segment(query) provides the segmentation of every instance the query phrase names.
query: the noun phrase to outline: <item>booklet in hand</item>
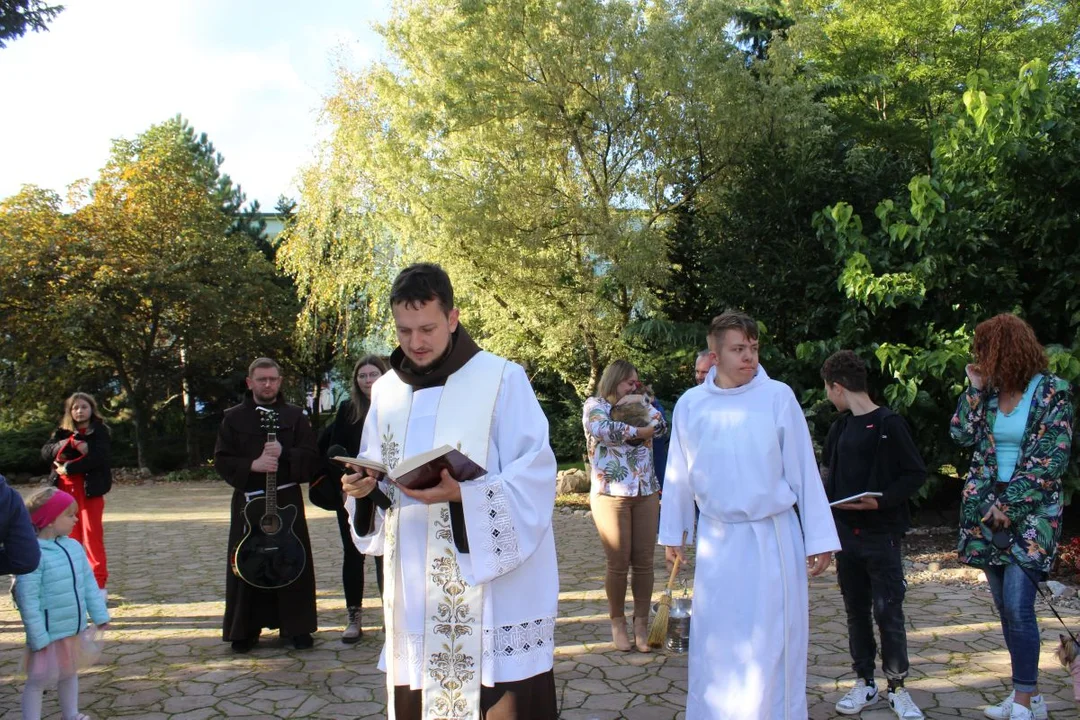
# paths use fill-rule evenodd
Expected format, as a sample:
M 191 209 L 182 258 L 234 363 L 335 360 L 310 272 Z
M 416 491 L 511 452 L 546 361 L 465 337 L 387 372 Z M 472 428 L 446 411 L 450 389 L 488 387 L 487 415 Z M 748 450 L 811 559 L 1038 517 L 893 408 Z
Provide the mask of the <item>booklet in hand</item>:
M 443 446 L 404 459 L 390 471 L 385 465 L 365 458 L 352 458 L 344 456 L 336 456 L 330 459 L 343 465 L 347 464 L 365 468 L 374 471 L 399 486 L 414 490 L 423 490 L 436 486 L 441 480 L 441 470 L 445 469 L 459 482 L 476 479 L 485 475 L 487 471 L 458 450 L 448 445 Z
M 883 496 L 883 494 L 879 492 L 864 492 L 845 498 L 830 503 L 830 507 L 834 507 L 845 504 L 855 502 L 864 497 L 870 497 L 879 498 Z

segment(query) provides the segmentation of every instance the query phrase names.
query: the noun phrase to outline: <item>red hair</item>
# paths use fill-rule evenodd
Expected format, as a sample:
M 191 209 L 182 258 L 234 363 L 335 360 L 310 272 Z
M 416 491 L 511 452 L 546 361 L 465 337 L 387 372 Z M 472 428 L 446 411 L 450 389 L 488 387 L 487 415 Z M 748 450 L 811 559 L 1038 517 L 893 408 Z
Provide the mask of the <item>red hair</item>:
M 1005 313 L 982 322 L 976 327 L 973 345 L 973 352 L 978 369 L 990 387 L 1002 392 L 1022 392 L 1035 374 L 1048 371 L 1048 360 L 1044 347 L 1039 343 L 1031 326 L 1019 317 Z

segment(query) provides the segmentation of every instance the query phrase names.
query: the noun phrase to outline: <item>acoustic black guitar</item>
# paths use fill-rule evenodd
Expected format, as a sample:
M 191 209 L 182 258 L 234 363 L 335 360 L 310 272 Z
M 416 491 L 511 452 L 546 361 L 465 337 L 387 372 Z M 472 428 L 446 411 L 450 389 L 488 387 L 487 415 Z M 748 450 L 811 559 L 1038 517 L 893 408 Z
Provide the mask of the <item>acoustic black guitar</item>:
M 275 589 L 287 586 L 299 578 L 306 566 L 306 549 L 293 530 L 298 513 L 296 505 L 278 507 L 276 494 L 277 488 L 276 472 L 266 473 L 265 496 L 252 498 L 245 507 L 246 533 L 235 549 L 233 566 L 235 574 L 248 584 L 261 589 Z M 276 441 L 278 414 L 274 410 L 258 406 L 263 428 L 267 433 L 267 442 Z

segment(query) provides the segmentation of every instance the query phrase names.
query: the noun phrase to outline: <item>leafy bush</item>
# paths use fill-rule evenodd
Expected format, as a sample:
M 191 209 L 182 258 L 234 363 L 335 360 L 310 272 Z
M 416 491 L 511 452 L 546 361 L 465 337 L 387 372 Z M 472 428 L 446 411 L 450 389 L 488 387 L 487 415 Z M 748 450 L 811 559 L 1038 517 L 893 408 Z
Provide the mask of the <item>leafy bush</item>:
M 586 450 L 584 431 L 581 420 L 582 407 L 569 400 L 564 400 L 553 407 L 545 409 L 549 423 L 549 433 L 552 449 L 558 461 L 580 462 Z
M 38 423 L 21 429 L 0 431 L 0 473 L 8 475 L 18 473 L 44 474 L 48 472 L 50 465 L 41 457 L 41 450 L 53 429 L 52 425 L 47 423 Z
M 197 468 L 192 468 L 177 470 L 165 474 L 163 479 L 168 482 L 182 482 L 205 481 L 219 480 L 221 478 L 213 467 L 199 467 Z

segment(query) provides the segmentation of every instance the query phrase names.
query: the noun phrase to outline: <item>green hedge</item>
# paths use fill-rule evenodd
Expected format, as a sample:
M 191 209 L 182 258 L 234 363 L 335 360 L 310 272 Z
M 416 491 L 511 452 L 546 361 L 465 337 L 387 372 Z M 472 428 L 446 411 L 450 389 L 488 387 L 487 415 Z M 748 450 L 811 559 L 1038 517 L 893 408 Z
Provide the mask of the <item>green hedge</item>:
M 15 430 L 0 431 L 0 474 L 11 475 L 18 473 L 43 474 L 49 472 L 49 464 L 41 457 L 41 449 L 53 430 L 53 425 L 46 423 L 40 423 Z

